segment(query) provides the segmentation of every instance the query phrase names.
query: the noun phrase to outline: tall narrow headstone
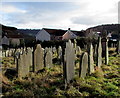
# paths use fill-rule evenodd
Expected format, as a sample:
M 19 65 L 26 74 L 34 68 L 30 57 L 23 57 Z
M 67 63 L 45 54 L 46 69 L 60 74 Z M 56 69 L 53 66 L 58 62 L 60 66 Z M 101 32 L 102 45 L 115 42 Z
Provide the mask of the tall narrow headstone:
M 88 53 L 86 52 L 82 54 L 81 59 L 79 73 L 79 77 L 83 77 L 82 78 L 86 77 L 86 75 L 88 71 Z
M 27 48 L 27 59 L 29 67 L 32 68 L 33 60 L 32 49 L 31 48 Z
M 45 66 L 49 68 L 53 66 L 52 61 L 52 51 L 49 51 L 52 49 L 49 49 L 46 54 L 45 59 Z
M 75 50 L 73 46 L 73 45 L 70 40 L 66 43 L 65 55 L 64 56 L 64 63 L 65 61 L 64 66 L 63 72 L 64 70 L 64 76 L 66 83 L 69 83 L 71 79 L 72 80 L 74 77 L 74 73 L 75 59 Z
M 108 41 L 107 39 L 105 46 L 105 63 L 107 66 L 109 62 L 109 58 L 108 45 Z
M 93 48 L 94 48 L 93 57 L 94 55 L 94 61 L 96 61 L 97 53 L 97 45 L 95 44 Z
M 117 45 L 117 53 L 120 54 L 120 40 L 119 38 Z M 120 36 L 120 35 L 119 34 L 119 36 Z
M 100 36 L 98 40 L 97 53 L 97 64 L 98 68 L 100 68 L 102 64 L 102 50 L 101 39 Z
M 89 59 L 88 64 L 88 70 L 90 74 L 94 72 L 94 66 L 93 53 L 93 45 L 91 43 L 89 50 L 88 61 Z
M 120 26 L 120 0 L 118 3 L 118 25 L 119 23 L 118 28 L 118 40 L 117 49 L 117 53 L 120 54 L 120 28 L 119 30 Z
M 27 56 L 26 53 L 22 53 L 24 54 L 19 56 L 21 57 L 18 59 L 18 78 L 21 78 L 26 77 L 29 73 L 29 64 L 27 60 Z
M 77 45 L 76 50 L 76 54 L 79 55 L 80 55 L 82 51 L 79 45 L 78 47 Z
M 62 48 L 63 47 L 59 46 L 58 51 L 58 58 L 61 59 L 62 57 Z
M 52 50 L 53 53 L 56 53 L 57 51 L 56 47 L 53 47 Z
M 42 48 L 40 44 L 38 44 L 34 52 L 34 72 L 38 72 L 39 70 L 43 69 L 44 65 L 44 61 L 43 52 Z

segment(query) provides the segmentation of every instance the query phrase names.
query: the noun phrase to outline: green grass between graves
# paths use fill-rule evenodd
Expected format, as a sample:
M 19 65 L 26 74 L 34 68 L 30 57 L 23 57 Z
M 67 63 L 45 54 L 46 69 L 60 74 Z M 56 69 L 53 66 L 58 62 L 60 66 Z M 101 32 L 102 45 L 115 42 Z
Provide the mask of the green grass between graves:
M 96 71 L 92 74 L 83 79 L 78 77 L 78 72 L 79 60 L 76 61 L 76 65 L 75 72 L 76 73 L 75 78 L 71 82 L 65 90 L 65 87 L 63 79 L 63 73 L 62 66 L 56 65 L 53 66 L 55 67 L 48 69 L 47 67 L 43 72 L 36 74 L 32 73 L 30 74 L 30 78 L 27 77 L 21 80 L 20 80 L 15 77 L 6 81 L 9 81 L 8 85 L 3 83 L 2 88 L 3 86 L 3 95 L 6 96 L 12 96 L 10 97 L 19 96 L 27 97 L 30 96 L 34 97 L 41 96 L 61 96 L 65 97 L 72 96 L 110 96 L 108 97 L 120 96 L 120 55 L 118 55 L 114 54 L 116 55 L 111 55 L 109 58 L 109 64 L 107 65 L 102 65 L 101 69 L 96 69 Z M 13 62 L 13 58 L 12 57 L 2 58 L 3 74 L 5 73 L 5 69 L 9 67 L 15 66 Z

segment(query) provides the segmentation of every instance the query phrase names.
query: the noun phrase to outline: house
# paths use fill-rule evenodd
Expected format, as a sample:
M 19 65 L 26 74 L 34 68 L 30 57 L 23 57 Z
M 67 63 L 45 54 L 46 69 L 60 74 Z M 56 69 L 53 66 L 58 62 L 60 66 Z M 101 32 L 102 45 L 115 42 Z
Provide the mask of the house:
M 54 29 L 44 28 L 36 34 L 36 40 L 46 41 L 53 40 L 66 40 L 64 39 L 68 40 L 66 39 L 72 39 L 77 38 L 77 35 L 75 33 L 78 31 L 74 31 L 74 34 L 70 29 L 68 30 Z
M 2 39 L 1 37 L 1 43 L 0 44 L 3 45 L 9 45 L 9 40 L 5 35 Z
M 63 33 L 64 35 L 67 30 L 55 29 L 42 28 L 44 29 L 44 30 L 50 34 L 50 40 L 62 40 Z
M 77 35 L 73 33 L 70 29 L 71 28 L 69 28 L 66 33 L 62 36 L 62 40 L 75 39 L 77 38 Z
M 20 43 L 24 41 L 24 39 L 22 35 L 12 34 L 7 34 L 3 36 L 1 40 L 1 44 L 4 45 L 8 45 L 8 46 L 12 44 L 12 45 L 16 46 L 17 44 L 17 46 L 21 44 Z
M 50 35 L 46 30 L 42 29 L 42 30 L 38 32 L 35 36 L 36 37 L 36 41 L 50 41 L 51 37 L 50 39 Z
M 2 25 L 1 24 L 2 28 L 1 30 L 2 34 L 0 44 L 5 46 L 6 44 L 8 46 L 12 44 L 13 45 L 19 45 L 21 41 L 22 42 L 24 40 L 22 35 L 17 32 L 17 28 L 13 27 L 10 27 Z

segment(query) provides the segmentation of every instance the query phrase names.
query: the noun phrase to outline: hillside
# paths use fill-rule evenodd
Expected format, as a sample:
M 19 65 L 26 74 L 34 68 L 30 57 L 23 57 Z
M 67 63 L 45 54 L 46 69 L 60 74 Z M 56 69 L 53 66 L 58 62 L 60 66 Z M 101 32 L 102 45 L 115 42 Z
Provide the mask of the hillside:
M 102 32 L 106 32 L 104 31 L 111 32 L 116 32 L 120 31 L 120 24 L 108 24 L 104 25 L 101 25 L 89 28 L 85 31 L 89 32 L 91 29 L 91 31 Z

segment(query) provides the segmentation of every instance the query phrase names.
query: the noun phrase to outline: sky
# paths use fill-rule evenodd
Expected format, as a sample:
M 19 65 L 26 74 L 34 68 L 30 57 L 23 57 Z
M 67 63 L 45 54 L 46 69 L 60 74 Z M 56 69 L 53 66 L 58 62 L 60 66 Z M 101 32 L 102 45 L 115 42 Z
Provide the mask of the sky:
M 30 0 L 20 0 L 22 1 L 16 0 L 7 0 L 1 2 L 0 13 L 0 23 L 7 26 L 11 26 L 16 27 L 20 29 L 39 29 L 44 28 L 63 29 L 67 30 L 66 29 L 70 28 L 73 30 L 84 30 L 90 27 L 91 27 L 104 24 L 114 24 L 118 23 L 118 3 L 120 0 L 80 0 L 75 2 L 75 0 L 68 1 L 68 0 L 61 1 L 57 0 L 57 3 L 55 0 L 51 1 L 48 1 L 48 0 L 44 2 L 42 1 L 34 0 L 34 2 Z

